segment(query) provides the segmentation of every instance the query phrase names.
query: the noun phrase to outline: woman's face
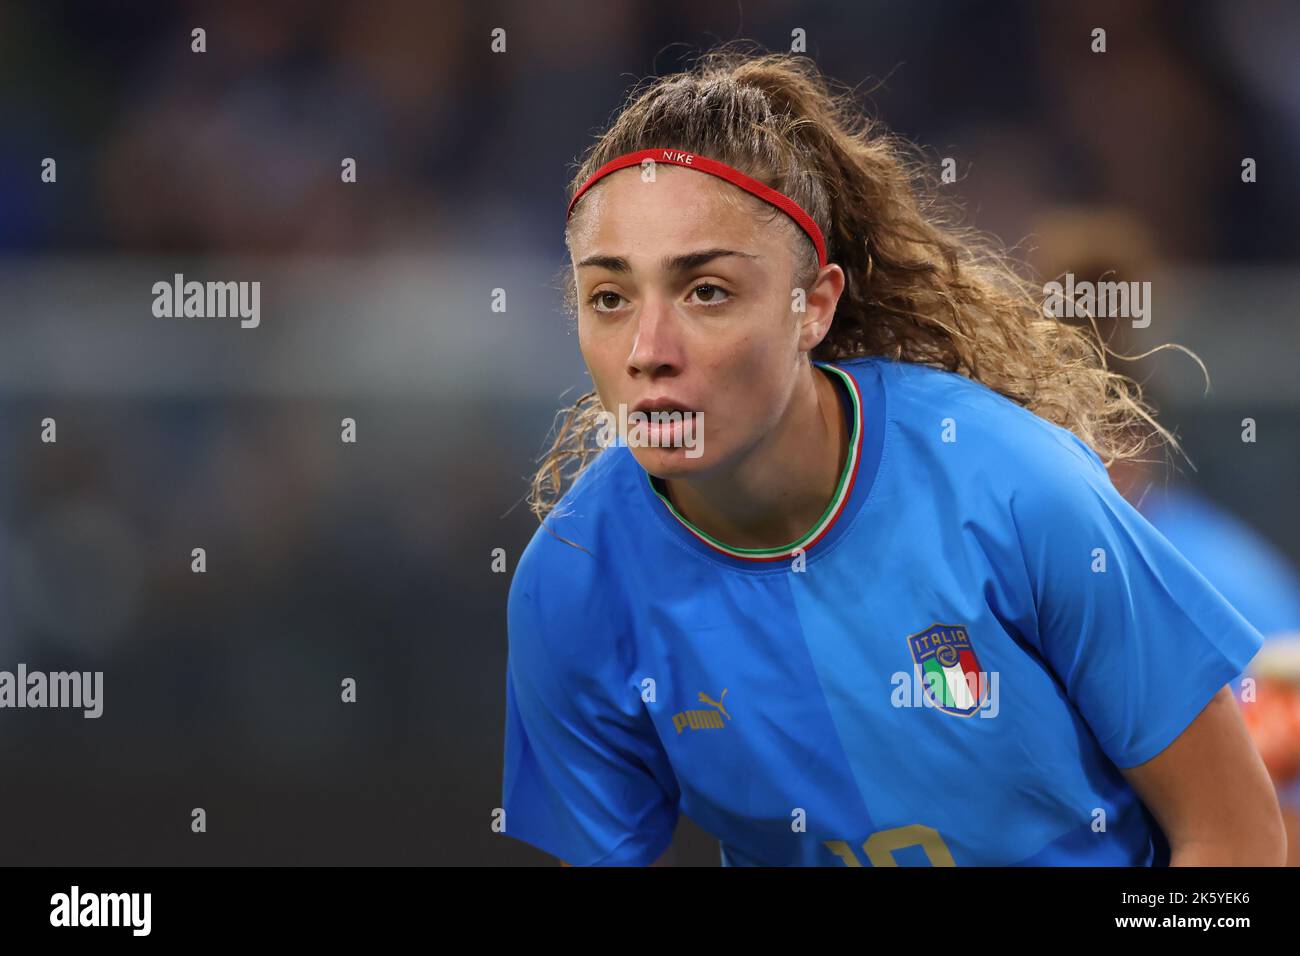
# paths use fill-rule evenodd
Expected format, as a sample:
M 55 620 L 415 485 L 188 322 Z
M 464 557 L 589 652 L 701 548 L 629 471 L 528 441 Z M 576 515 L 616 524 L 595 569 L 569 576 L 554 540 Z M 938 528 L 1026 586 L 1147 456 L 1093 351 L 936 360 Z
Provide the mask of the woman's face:
M 826 333 L 841 284 L 830 294 L 809 290 L 806 310 L 796 312 L 794 294 L 797 244 L 804 235 L 781 213 L 765 217 L 760 210 L 775 210 L 715 176 L 661 164 L 655 169 L 655 182 L 643 182 L 638 166 L 607 175 L 582 198 L 571 222 L 570 251 L 575 267 L 580 349 L 604 408 L 614 416 L 633 413 L 639 405 L 670 406 L 693 413 L 696 450 L 627 442 L 644 470 L 663 479 L 697 476 L 738 461 L 756 446 L 782 417 L 807 360 L 805 355 Z M 675 434 L 650 432 L 663 445 Z M 679 445 L 690 435 L 678 432 Z

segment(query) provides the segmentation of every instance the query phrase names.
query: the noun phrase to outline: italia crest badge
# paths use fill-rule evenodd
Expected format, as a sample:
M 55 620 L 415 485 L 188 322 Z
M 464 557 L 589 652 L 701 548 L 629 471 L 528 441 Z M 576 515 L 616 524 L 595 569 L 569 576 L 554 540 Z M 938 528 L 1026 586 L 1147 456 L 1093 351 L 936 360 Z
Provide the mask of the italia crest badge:
M 976 713 L 988 696 L 987 678 L 981 668 L 967 630 L 963 625 L 934 624 L 920 632 L 910 635 L 907 639 L 926 697 L 934 707 L 950 714 L 969 717 Z

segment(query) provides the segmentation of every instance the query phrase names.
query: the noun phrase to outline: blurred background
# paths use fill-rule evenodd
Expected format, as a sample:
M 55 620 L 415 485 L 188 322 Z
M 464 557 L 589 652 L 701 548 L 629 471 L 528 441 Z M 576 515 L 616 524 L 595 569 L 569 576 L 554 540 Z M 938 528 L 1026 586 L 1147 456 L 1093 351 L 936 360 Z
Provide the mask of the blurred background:
M 553 864 L 552 859 L 489 828 L 500 799 L 508 586 L 515 561 L 537 525 L 522 500 L 555 413 L 589 382 L 558 292 L 566 186 L 576 160 L 640 77 L 679 70 L 695 52 L 738 36 L 784 51 L 798 28 L 823 72 L 862 91 L 863 108 L 959 169 L 950 191 L 974 224 L 999 236 L 1041 274 L 1152 282 L 1151 325 L 1110 327 L 1115 347 L 1134 353 L 1176 340 L 1204 359 L 1212 389 L 1192 360 L 1171 350 L 1130 365 L 1192 461 L 1116 473 L 1116 482 L 1279 649 L 1300 626 L 1300 454 L 1300 178 L 1300 6 L 1286 2 L 707 2 L 265 2 L 65 3 L 0 2 L 0 669 L 104 671 L 104 716 L 86 721 L 80 711 L 0 710 L 0 864 Z M 155 318 L 152 285 L 179 272 L 189 280 L 261 281 L 261 321 Z M 1295 663 L 1273 654 L 1268 719 L 1250 717 L 1284 795 L 1293 794 L 1300 711 L 1286 689 Z M 684 819 L 671 856 L 677 864 L 718 865 L 717 842 Z M 207 835 L 189 832 L 193 807 L 208 812 Z M 357 680 L 357 704 L 339 704 L 343 678 Z M 207 549 L 207 573 L 190 572 L 192 548 Z M 342 418 L 357 420 L 357 443 L 340 442 Z M 1107 30 L 1107 53 L 1091 52 L 1093 27 Z M 191 29 L 206 29 L 206 53 L 191 52 Z M 343 158 L 356 159 L 356 183 L 340 182 Z M 57 420 L 57 443 L 40 441 L 44 418 Z M 508 573 L 492 572 L 493 548 L 506 550 Z M 506 52 L 491 52 L 491 30 L 506 30 Z M 44 158 L 57 160 L 57 182 L 41 181 Z M 506 290 L 506 311 L 492 311 L 492 289 Z M 1256 160 L 1257 182 L 1241 180 L 1246 157 Z

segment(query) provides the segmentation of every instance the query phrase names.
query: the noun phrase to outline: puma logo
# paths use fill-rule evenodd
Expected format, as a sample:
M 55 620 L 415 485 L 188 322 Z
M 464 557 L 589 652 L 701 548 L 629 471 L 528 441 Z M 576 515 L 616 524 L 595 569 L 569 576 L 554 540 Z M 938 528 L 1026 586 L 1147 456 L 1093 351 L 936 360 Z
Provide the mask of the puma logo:
M 703 692 L 698 692 L 698 700 L 717 709 L 715 710 L 699 709 L 685 710 L 673 716 L 673 725 L 679 735 L 686 727 L 692 730 L 721 729 L 726 726 L 723 716 L 729 721 L 732 719 L 722 703 L 727 693 L 725 687 L 718 700 L 714 700 Z
M 715 701 L 703 692 L 699 692 L 698 697 L 699 701 L 703 702 L 715 707 L 730 721 L 731 717 L 725 709 L 721 701 L 726 695 L 728 689 L 724 689 L 719 700 Z

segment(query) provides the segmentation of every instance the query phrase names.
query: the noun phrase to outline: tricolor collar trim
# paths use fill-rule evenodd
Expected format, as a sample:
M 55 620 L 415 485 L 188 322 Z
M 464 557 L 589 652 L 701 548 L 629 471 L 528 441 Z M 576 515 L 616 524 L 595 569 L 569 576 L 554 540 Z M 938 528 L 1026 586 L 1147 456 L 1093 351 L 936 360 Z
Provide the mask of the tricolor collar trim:
M 651 489 L 678 522 L 698 539 L 713 549 L 732 558 L 763 562 L 783 560 L 793 556 L 796 551 L 806 551 L 819 541 L 830 529 L 842 511 L 851 494 L 861 453 L 863 412 L 860 392 L 856 382 L 851 375 L 828 363 L 814 362 L 813 364 L 837 375 L 845 384 L 851 399 L 853 418 L 848 455 L 831 502 L 815 526 L 794 542 L 782 547 L 759 549 L 736 548 L 716 539 L 695 526 L 679 513 L 667 496 L 662 494 L 649 473 L 645 473 Z

